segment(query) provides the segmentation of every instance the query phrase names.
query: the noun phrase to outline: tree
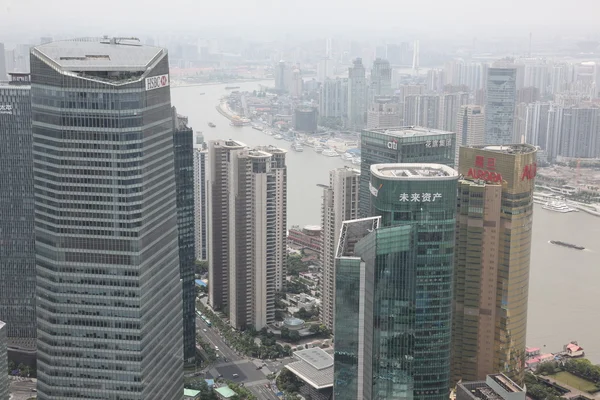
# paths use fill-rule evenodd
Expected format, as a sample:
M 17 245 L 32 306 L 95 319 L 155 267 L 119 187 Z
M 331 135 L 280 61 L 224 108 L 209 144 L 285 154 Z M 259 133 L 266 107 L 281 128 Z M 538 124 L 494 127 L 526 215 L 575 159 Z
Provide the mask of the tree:
M 290 337 L 289 336 L 290 332 L 288 328 L 284 326 L 284 327 L 281 328 L 281 337 L 282 339 L 286 339 Z
M 204 261 L 198 260 L 195 263 L 195 273 L 199 275 L 202 275 L 208 272 L 208 261 Z
M 289 332 L 289 340 L 293 342 L 297 342 L 300 338 L 299 332 L 294 330 L 293 330 Z

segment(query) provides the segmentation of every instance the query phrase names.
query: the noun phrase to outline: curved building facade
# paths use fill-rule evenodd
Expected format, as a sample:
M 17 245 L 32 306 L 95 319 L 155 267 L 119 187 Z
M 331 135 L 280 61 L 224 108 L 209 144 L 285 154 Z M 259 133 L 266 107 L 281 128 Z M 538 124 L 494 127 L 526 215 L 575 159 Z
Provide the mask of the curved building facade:
M 38 396 L 39 400 L 76 398 L 137 400 L 146 399 L 180 400 L 183 391 L 182 294 L 179 267 L 173 140 L 167 52 L 162 48 L 143 46 L 125 39 L 100 39 L 52 42 L 33 48 L 31 54 L 37 286 L 38 358 Z
M 502 372 L 521 385 L 524 377 L 528 296 L 533 216 L 533 194 L 537 169 L 536 158 L 536 147 L 525 144 L 513 145 L 460 147 L 459 170 L 462 177 L 458 184 L 457 231 L 455 269 L 455 298 L 453 308 L 453 352 L 452 373 L 454 382 L 484 380 L 487 374 Z
M 374 164 L 370 171 L 371 217 L 343 223 L 336 261 L 336 321 L 335 328 L 336 348 L 334 367 L 334 394 L 344 399 L 385 400 L 421 399 L 426 400 L 445 400 L 449 397 L 450 375 L 452 285 L 453 278 L 457 172 L 450 167 L 438 164 Z

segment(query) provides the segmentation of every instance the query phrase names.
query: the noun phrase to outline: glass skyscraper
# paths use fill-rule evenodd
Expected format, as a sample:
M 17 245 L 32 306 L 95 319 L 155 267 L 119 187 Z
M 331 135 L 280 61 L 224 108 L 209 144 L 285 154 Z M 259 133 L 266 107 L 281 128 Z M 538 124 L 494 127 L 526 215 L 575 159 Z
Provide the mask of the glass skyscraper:
M 182 294 L 179 266 L 172 113 L 170 99 L 167 50 L 140 45 L 138 41 L 119 38 L 53 42 L 35 47 L 31 53 L 37 283 L 38 363 L 38 400 L 63 399 L 180 400 L 183 391 Z
M 17 355 L 14 360 L 17 364 L 23 362 L 33 365 L 35 354 L 36 323 L 35 302 L 36 274 L 35 261 L 34 200 L 30 88 L 28 74 L 11 74 L 11 81 L 7 83 L 0 83 L 0 172 L 0 320 L 6 322 L 5 333 L 11 354 L 24 352 L 24 358 Z
M 517 70 L 515 66 L 507 65 L 501 67 L 499 63 L 497 67 L 489 68 L 486 83 L 485 126 L 485 139 L 483 143 L 497 145 L 508 144 L 516 142 L 520 142 L 520 138 L 514 137 L 514 118 L 516 99 L 516 84 Z
M 188 125 L 188 118 L 177 114 L 175 107 L 173 107 L 173 121 L 174 125 L 173 134 L 174 156 L 175 175 L 177 195 L 177 213 L 180 273 L 182 283 L 183 305 L 183 335 L 184 357 L 186 364 L 194 364 L 196 349 L 196 319 L 195 308 L 196 290 L 194 281 L 195 273 L 195 243 L 194 194 L 194 132 Z
M 453 167 L 455 160 L 455 133 L 440 130 L 418 127 L 404 127 L 402 128 L 394 128 L 363 130 L 361 134 L 361 162 L 360 199 L 359 208 L 361 217 L 369 216 L 371 211 L 369 185 L 371 173 L 370 169 L 373 164 L 386 163 L 411 163 L 420 162 L 441 164 Z
M 337 398 L 374 400 L 409 399 L 440 400 L 448 398 L 450 383 L 451 316 L 457 172 L 448 166 L 436 164 L 380 164 L 371 166 L 370 193 L 372 197 L 372 218 L 344 222 L 339 242 L 336 263 L 336 299 L 334 392 Z M 377 220 L 377 224 L 365 222 Z

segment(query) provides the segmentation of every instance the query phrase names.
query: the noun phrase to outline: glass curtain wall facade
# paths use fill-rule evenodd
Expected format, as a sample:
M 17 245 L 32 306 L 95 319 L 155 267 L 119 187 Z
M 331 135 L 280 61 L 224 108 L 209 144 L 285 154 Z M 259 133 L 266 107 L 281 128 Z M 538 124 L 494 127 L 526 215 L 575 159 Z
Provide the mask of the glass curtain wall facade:
M 31 56 L 37 283 L 38 361 L 38 400 L 73 399 L 170 400 L 181 399 L 183 387 L 182 298 L 179 267 L 175 176 L 174 172 L 173 127 L 168 80 L 168 59 L 166 50 L 154 47 L 120 44 L 119 39 L 53 42 L 33 48 Z
M 8 373 L 5 372 L 8 370 L 7 347 L 7 327 L 4 322 L 0 321 L 0 371 L 4 371 L 0 375 L 0 400 L 9 400 L 9 384 Z
M 417 162 L 441 164 L 453 167 L 455 155 L 455 133 L 432 129 L 417 127 L 406 127 L 404 128 L 394 128 L 363 130 L 361 134 L 361 169 L 359 207 L 361 217 L 366 217 L 370 215 L 371 207 L 370 203 L 371 197 L 369 189 L 370 175 L 370 169 L 373 164 L 386 163 L 412 163 Z
M 380 227 L 359 240 L 347 257 L 338 257 L 336 275 L 336 359 L 334 375 L 334 390 L 336 398 L 373 400 L 408 399 L 446 400 L 449 394 L 450 378 L 451 317 L 457 172 L 450 167 L 433 164 L 384 164 L 372 166 L 370 192 L 373 197 L 371 214 L 380 218 Z M 357 299 L 349 295 L 352 290 L 360 294 Z M 358 318 L 348 318 L 353 312 L 358 314 Z M 342 232 L 340 243 L 346 240 Z M 337 348 L 340 343 L 348 347 Z
M 517 69 L 514 67 L 496 67 L 488 69 L 486 88 L 485 121 L 485 139 L 484 143 L 489 144 L 498 145 L 514 143 L 516 139 L 521 139 L 514 137 L 514 118 L 516 99 L 516 85 Z
M 194 191 L 194 136 L 193 129 L 187 126 L 188 119 L 177 114 L 173 106 L 173 121 L 174 125 L 173 132 L 174 160 L 177 197 L 177 215 L 180 273 L 183 298 L 183 335 L 184 357 L 186 364 L 195 364 L 196 323 L 195 306 L 196 290 L 194 281 L 195 275 L 195 242 Z
M 36 346 L 36 319 L 35 302 L 36 278 L 35 255 L 34 202 L 30 85 L 15 82 L 10 84 L 0 84 L 0 168 L 0 319 L 8 324 L 4 329 L 10 349 L 34 351 Z

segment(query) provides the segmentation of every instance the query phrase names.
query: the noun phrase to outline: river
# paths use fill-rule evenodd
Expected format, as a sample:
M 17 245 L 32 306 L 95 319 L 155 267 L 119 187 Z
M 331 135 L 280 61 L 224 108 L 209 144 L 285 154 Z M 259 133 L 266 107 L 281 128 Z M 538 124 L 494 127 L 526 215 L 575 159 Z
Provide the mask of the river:
M 542 348 L 547 352 L 557 352 L 562 350 L 562 346 L 572 340 L 577 340 L 585 350 L 586 356 L 596 363 L 600 363 L 600 311 L 600 219 L 581 212 L 564 214 L 547 211 L 536 205 L 535 209 L 530 280 L 527 341 L 529 346 Z M 290 142 L 278 140 L 250 127 L 231 127 L 227 119 L 218 113 L 215 108 L 222 96 L 226 95 L 225 84 L 172 88 L 172 102 L 180 114 L 188 116 L 190 125 L 197 131 L 202 131 L 205 140 L 222 139 L 235 139 L 251 146 L 269 144 L 289 149 Z M 320 224 L 320 211 L 322 191 L 316 184 L 328 184 L 328 171 L 346 164 L 339 158 L 329 158 L 316 153 L 310 147 L 301 153 L 290 151 L 287 156 L 288 174 L 288 225 Z M 579 251 L 548 244 L 549 240 L 561 240 L 585 246 L 587 250 Z M 260 84 L 271 85 L 272 81 L 237 83 L 241 90 L 253 91 Z M 213 122 L 217 125 L 214 129 L 207 126 L 208 122 Z

